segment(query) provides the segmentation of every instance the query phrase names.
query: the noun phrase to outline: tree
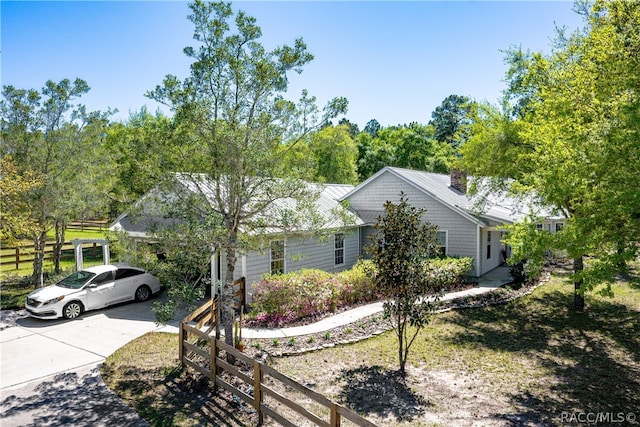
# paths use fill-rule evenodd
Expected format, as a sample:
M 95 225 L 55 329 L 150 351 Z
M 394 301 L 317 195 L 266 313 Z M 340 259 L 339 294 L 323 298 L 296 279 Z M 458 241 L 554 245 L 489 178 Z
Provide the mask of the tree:
M 12 86 L 3 86 L 3 98 L 0 104 L 2 143 L 1 150 L 3 156 L 10 155 L 17 169 L 16 174 L 28 180 L 33 177 L 39 180 L 39 185 L 31 187 L 25 194 L 29 210 L 30 236 L 34 242 L 34 266 L 32 280 L 38 286 L 43 286 L 43 266 L 46 235 L 49 230 L 55 228 L 56 234 L 55 252 L 56 271 L 59 272 L 59 255 L 62 245 L 67 222 L 70 217 L 79 214 L 87 209 L 100 210 L 104 199 L 98 196 L 108 184 L 109 157 L 101 152 L 101 140 L 109 113 L 87 112 L 83 105 L 73 103 L 90 89 L 87 83 L 79 78 L 74 81 L 64 79 L 58 83 L 47 81 L 42 91 L 18 89 Z M 91 161 L 94 155 L 100 162 Z
M 341 120 L 340 118 L 338 125 L 343 126 L 347 126 L 350 135 L 352 139 L 355 139 L 360 132 L 358 125 L 355 123 L 351 123 L 348 119 L 344 118 L 342 118 Z
M 398 342 L 398 357 L 401 374 L 405 375 L 405 368 L 410 349 L 418 334 L 428 323 L 437 303 L 441 290 L 438 285 L 424 270 L 424 262 L 437 248 L 437 227 L 422 221 L 422 215 L 427 211 L 410 206 L 405 196 L 401 193 L 399 203 L 395 204 L 389 201 L 384 204 L 385 215 L 378 218 L 375 227 L 377 234 L 372 238 L 372 243 L 367 249 L 372 256 L 377 268 L 375 283 L 377 290 L 385 297 L 384 312 L 392 321 Z
M 0 160 L 0 193 L 2 196 L 0 199 L 0 238 L 11 246 L 23 235 L 31 236 L 37 227 L 30 215 L 28 196 L 29 192 L 41 185 L 41 181 L 34 173 L 29 171 L 24 175 L 20 174 L 10 155 L 5 155 Z
M 182 145 L 176 148 L 182 157 L 181 182 L 200 195 L 200 212 L 191 216 L 196 231 L 206 234 L 209 245 L 218 247 L 225 255 L 226 273 L 222 294 L 222 319 L 227 343 L 232 344 L 234 315 L 232 285 L 238 252 L 253 233 L 264 233 L 268 226 L 285 231 L 303 217 L 303 208 L 311 206 L 309 187 L 300 182 L 298 171 L 288 171 L 282 161 L 283 148 L 292 150 L 311 132 L 346 110 L 347 99 L 337 98 L 329 102 L 320 117 L 313 101 L 304 90 L 298 105 L 283 98 L 288 84 L 287 74 L 292 71 L 301 72 L 303 66 L 313 58 L 300 38 L 292 46 L 284 45 L 267 52 L 259 41 L 262 34 L 255 19 L 240 11 L 235 14 L 233 25 L 230 21 L 234 14 L 229 3 L 207 3 L 197 0 L 190 4 L 191 13 L 188 18 L 194 25 L 194 39 L 198 46 L 184 48 L 185 54 L 193 60 L 190 76 L 181 81 L 177 77 L 168 75 L 161 86 L 148 93 L 149 97 L 169 106 L 184 129 Z M 286 198 L 299 202 L 288 212 L 273 212 L 274 202 Z
M 457 95 L 449 95 L 431 114 L 432 119 L 428 123 L 434 127 L 434 136 L 437 141 L 445 142 L 455 149 L 458 149 L 461 144 L 468 138 L 468 126 L 471 124 L 470 117 L 473 105 L 468 97 Z
M 362 181 L 372 175 L 385 166 L 393 166 L 442 173 L 448 173 L 450 164 L 454 157 L 452 148 L 447 144 L 434 140 L 432 127 L 411 122 L 409 125 L 396 126 L 379 129 L 374 138 L 365 132 L 361 133 L 356 140 L 358 147 L 358 175 Z
M 113 155 L 115 167 L 111 174 L 118 177 L 109 193 L 111 213 L 118 214 L 124 211 L 149 190 L 168 172 L 176 172 L 179 161 L 176 157 L 179 152 L 176 148 L 177 142 L 180 138 L 179 127 L 175 121 L 159 112 L 151 115 L 144 106 L 138 111 L 130 114 L 129 118 L 123 123 L 113 123 L 108 127 L 105 143 Z
M 311 135 L 310 142 L 311 153 L 315 159 L 317 167 L 316 175 L 315 179 L 321 182 L 352 184 L 357 182 L 356 162 L 357 152 L 357 147 L 351 137 L 347 126 L 341 125 L 336 127 L 331 126 L 325 127 L 319 131 Z
M 640 148 L 637 142 L 640 135 L 640 56 L 640 3 L 624 1 L 597 1 L 585 14 L 586 28 L 568 36 L 560 32 L 554 51 L 549 55 L 515 52 L 506 56 L 512 63 L 507 77 L 511 79 L 502 114 L 480 121 L 486 131 L 473 137 L 463 148 L 464 163 L 471 173 L 479 174 L 505 167 L 509 180 L 506 188 L 513 193 L 528 197 L 535 196 L 541 205 L 550 207 L 564 214 L 568 221 L 562 230 L 554 235 L 539 236 L 545 232 L 534 230 L 535 219 L 516 226 L 509 239 L 518 261 L 527 257 L 529 268 L 539 271 L 544 252 L 551 248 L 564 250 L 574 261 L 574 307 L 579 310 L 584 309 L 584 293 L 605 282 L 602 293 L 611 294 L 610 281 L 626 262 L 637 257 L 640 234 L 640 194 L 631 183 L 640 182 Z M 495 155 L 489 169 L 482 163 L 489 151 Z M 499 145 L 507 146 L 509 150 L 500 150 Z
M 368 134 L 372 137 L 376 137 L 378 133 L 378 132 L 382 127 L 379 122 L 375 119 L 373 119 L 368 122 L 367 122 L 363 131 L 364 132 Z

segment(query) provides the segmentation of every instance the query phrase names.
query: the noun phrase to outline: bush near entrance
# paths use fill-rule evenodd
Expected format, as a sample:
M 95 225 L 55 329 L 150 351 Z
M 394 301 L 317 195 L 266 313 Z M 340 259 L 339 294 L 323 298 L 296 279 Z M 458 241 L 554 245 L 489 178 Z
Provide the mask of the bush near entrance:
M 252 310 L 247 319 L 258 326 L 281 327 L 305 319 L 314 317 L 349 306 L 377 301 L 381 298 L 376 292 L 373 280 L 376 270 L 374 263 L 370 260 L 360 260 L 352 269 L 337 273 L 330 273 L 315 269 L 307 269 L 279 275 L 270 275 L 254 285 Z M 443 258 L 425 260 L 424 267 L 426 274 L 446 284 L 446 287 L 453 287 L 464 281 L 465 274 L 472 268 L 472 258 Z

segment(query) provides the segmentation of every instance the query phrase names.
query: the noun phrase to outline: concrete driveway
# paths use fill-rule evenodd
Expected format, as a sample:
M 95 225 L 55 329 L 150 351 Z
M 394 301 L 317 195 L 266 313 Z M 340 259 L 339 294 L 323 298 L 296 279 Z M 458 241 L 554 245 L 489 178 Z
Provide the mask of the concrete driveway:
M 168 331 L 177 332 L 177 321 L 168 326 L 157 325 L 150 305 L 158 298 L 142 303 L 128 303 L 97 311 L 89 312 L 74 320 L 44 320 L 27 317 L 16 319 L 14 324 L 0 331 L 0 413 L 2 426 L 17 425 L 115 425 L 110 417 L 117 416 L 118 425 L 144 425 L 143 421 L 106 388 L 99 377 L 98 367 L 110 354 L 130 341 L 150 331 Z

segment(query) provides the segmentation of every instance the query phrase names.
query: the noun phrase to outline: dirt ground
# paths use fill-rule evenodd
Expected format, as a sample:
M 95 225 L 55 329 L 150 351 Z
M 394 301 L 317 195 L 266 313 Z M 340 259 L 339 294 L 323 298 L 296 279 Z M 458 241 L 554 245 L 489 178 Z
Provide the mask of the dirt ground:
M 319 373 L 316 377 L 306 378 L 304 384 L 326 395 L 334 395 L 334 399 L 341 403 L 348 402 L 348 406 L 360 413 L 367 414 L 367 418 L 380 426 L 416 426 L 443 425 L 441 414 L 446 413 L 447 424 L 459 426 L 534 426 L 541 425 L 516 415 L 504 414 L 511 404 L 508 400 L 493 392 L 495 387 L 482 378 L 463 371 L 453 372 L 407 366 L 407 374 L 404 378 L 397 370 L 391 370 L 378 366 L 364 366 L 354 369 L 352 361 L 333 358 L 331 362 L 331 371 Z M 342 346 L 361 341 L 394 329 L 389 321 L 378 314 L 326 332 L 286 339 L 245 340 L 244 353 L 255 359 L 272 364 L 275 358 L 279 361 L 305 359 L 314 365 L 313 358 L 319 356 L 318 350 Z M 493 293 L 445 304 L 439 311 L 502 304 L 530 293 L 543 282 L 517 289 L 498 290 Z M 334 384 L 326 384 L 326 378 L 340 378 Z M 429 390 L 429 396 L 422 395 L 420 390 Z

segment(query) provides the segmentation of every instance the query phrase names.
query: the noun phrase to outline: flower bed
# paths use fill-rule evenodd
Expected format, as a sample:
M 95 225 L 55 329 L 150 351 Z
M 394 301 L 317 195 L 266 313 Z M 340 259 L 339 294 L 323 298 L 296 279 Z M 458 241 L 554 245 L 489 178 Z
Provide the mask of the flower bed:
M 352 269 L 337 273 L 328 273 L 321 270 L 307 269 L 280 275 L 270 275 L 254 285 L 252 310 L 247 319 L 249 324 L 256 327 L 280 327 L 355 305 L 378 301 L 381 297 L 377 292 L 374 284 L 376 269 L 371 260 L 360 260 Z M 444 259 L 429 259 L 425 264 L 425 273 L 447 289 L 456 288 L 463 282 L 465 274 L 470 270 L 472 263 L 471 258 L 446 258 Z

